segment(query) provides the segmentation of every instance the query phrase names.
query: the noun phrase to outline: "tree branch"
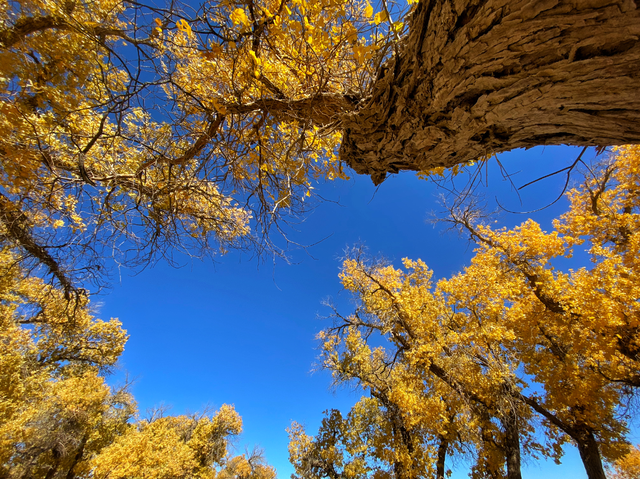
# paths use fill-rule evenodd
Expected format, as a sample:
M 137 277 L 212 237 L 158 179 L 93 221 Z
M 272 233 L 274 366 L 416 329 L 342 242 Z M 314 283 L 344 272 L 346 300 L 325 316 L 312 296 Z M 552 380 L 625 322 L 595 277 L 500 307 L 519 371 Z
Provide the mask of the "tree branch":
M 9 236 L 13 240 L 21 247 L 41 263 L 46 266 L 50 273 L 58 280 L 64 291 L 65 299 L 69 300 L 72 291 L 76 291 L 70 278 L 66 276 L 56 261 L 47 251 L 43 246 L 37 243 L 30 231 L 26 217 L 14 203 L 0 192 L 0 220 L 4 225 Z

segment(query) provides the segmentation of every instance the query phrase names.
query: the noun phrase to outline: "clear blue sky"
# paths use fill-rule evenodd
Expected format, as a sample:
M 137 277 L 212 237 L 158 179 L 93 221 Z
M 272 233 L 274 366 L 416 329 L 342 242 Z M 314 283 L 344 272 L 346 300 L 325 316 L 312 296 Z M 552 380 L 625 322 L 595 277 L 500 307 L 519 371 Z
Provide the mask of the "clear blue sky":
M 330 313 L 320 302 L 330 297 L 344 311 L 349 311 L 349 296 L 342 290 L 337 277 L 344 248 L 363 242 L 372 254 L 382 254 L 397 264 L 402 257 L 421 258 L 442 278 L 461 270 L 473 253 L 466 240 L 426 222 L 431 210 L 439 210 L 437 196 L 443 191 L 410 173 L 391 176 L 376 190 L 368 177 L 353 177 L 350 181 L 316 185 L 316 192 L 333 202 L 320 203 L 292 233 L 293 239 L 304 244 L 319 244 L 291 253 L 292 264 L 263 264 L 234 252 L 217 259 L 217 263 L 183 260 L 184 267 L 176 269 L 161 263 L 133 277 L 126 269 L 115 273 L 113 290 L 93 300 L 100 302 L 99 317 L 119 317 L 131 336 L 121 360 L 121 372 L 109 379 L 113 383 L 120 381 L 124 371 L 137 380 L 132 388 L 141 412 L 159 403 L 172 406 L 171 415 L 197 411 L 208 405 L 234 404 L 244 422 L 244 433 L 238 442 L 238 454 L 257 445 L 264 449 L 269 463 L 277 468 L 280 479 L 287 479 L 293 471 L 288 462 L 286 429 L 293 420 L 306 425 L 310 434 L 315 434 L 324 410 L 332 408 L 348 410 L 361 393 L 347 390 L 330 391 L 330 376 L 323 372 L 311 373 L 317 354 L 315 335 L 329 323 L 318 318 Z M 484 188 L 490 208 L 496 208 L 495 196 L 510 210 L 534 210 L 557 198 L 566 178 L 562 174 L 521 191 L 523 205 L 501 174 L 494 159 L 489 165 L 488 188 Z M 547 147 L 499 155 L 500 160 L 517 186 L 570 164 L 579 153 L 579 148 Z M 531 464 L 524 469 L 524 477 L 586 478 L 576 451 L 569 447 L 563 466 Z M 499 223 L 511 227 L 531 216 L 550 229 L 550 220 L 566 209 L 565 199 L 536 215 L 501 215 Z M 453 477 L 467 477 L 467 469 L 460 467 Z

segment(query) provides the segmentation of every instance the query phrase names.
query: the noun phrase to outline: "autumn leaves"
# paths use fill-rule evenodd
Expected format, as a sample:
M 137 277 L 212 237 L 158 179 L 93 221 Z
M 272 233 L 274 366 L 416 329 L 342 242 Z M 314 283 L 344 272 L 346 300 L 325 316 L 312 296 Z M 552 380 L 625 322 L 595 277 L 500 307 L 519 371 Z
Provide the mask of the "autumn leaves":
M 207 1 L 192 8 L 107 0 L 97 2 L 28 0 L 0 4 L 0 456 L 2 477 L 159 477 L 274 478 L 275 472 L 257 455 L 230 457 L 226 443 L 241 431 L 241 420 L 231 406 L 200 416 L 138 418 L 129 392 L 108 388 L 103 377 L 123 350 L 127 335 L 118 321 L 95 319 L 84 287 L 102 283 L 107 257 L 127 266 L 143 266 L 178 249 L 195 256 L 246 247 L 279 254 L 268 235 L 287 217 L 303 209 L 316 181 L 347 178 L 338 156 L 342 123 L 368 95 L 383 60 L 391 55 L 404 27 L 403 13 L 390 4 L 340 0 Z M 330 410 L 315 438 L 295 423 L 291 428 L 290 456 L 299 478 L 445 477 L 449 456 L 470 458 L 474 477 L 520 477 L 521 456 L 559 458 L 565 442 L 576 443 L 590 478 L 603 478 L 602 460 L 615 461 L 626 453 L 626 408 L 639 385 L 640 323 L 639 149 L 618 149 L 612 159 L 587 172 L 582 185 L 569 193 L 571 207 L 548 234 L 532 220 L 513 230 L 495 230 L 475 221 L 473 210 L 451 210 L 451 220 L 477 243 L 476 256 L 463 273 L 436 282 L 423 261 L 406 259 L 400 269 L 356 253 L 344 263 L 340 279 L 359 303 L 352 315 L 335 314 L 334 325 L 321 333 L 323 363 L 338 383 L 354 381 L 368 393 L 346 414 Z M 563 273 L 555 264 L 586 247 L 593 263 Z
M 577 446 L 589 478 L 605 478 L 602 460 L 617 461 L 627 452 L 627 408 L 638 384 L 639 270 L 640 204 L 638 200 L 640 152 L 636 146 L 618 149 L 613 157 L 587 170 L 583 184 L 569 193 L 571 209 L 556 221 L 550 234 L 530 219 L 514 230 L 495 230 L 473 220 L 474 212 L 464 208 L 451 210 L 451 219 L 477 244 L 476 255 L 465 271 L 433 284 L 431 270 L 421 261 L 404 260 L 402 269 L 366 258 L 359 250 L 343 263 L 342 284 L 356 299 L 359 307 L 347 317 L 335 312 L 333 326 L 321 333 L 323 363 L 338 383 L 355 382 L 369 394 L 367 409 L 357 404 L 345 419 L 331 411 L 314 439 L 298 427 L 292 429 L 291 458 L 300 477 L 323 477 L 340 468 L 346 477 L 349 464 L 363 475 L 385 472 L 400 477 L 444 476 L 444 455 L 465 456 L 473 461 L 473 477 L 520 477 L 521 456 L 561 458 L 563 444 L 570 440 Z M 556 266 L 560 258 L 570 258 L 577 248 L 586 248 L 592 264 L 564 272 Z M 336 459 L 329 461 L 322 455 L 327 446 L 335 450 Z M 352 428 L 360 428 L 356 439 L 349 435 Z

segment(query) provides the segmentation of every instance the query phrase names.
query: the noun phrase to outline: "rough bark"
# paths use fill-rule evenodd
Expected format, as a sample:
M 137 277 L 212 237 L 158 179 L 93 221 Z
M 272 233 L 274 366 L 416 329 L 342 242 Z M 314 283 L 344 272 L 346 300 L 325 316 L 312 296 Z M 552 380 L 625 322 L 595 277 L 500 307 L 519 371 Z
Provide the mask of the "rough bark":
M 409 33 L 399 46 L 398 53 L 384 65 L 374 83 L 372 95 L 343 120 L 344 134 L 340 157 L 357 172 L 371 175 L 374 183 L 380 183 L 387 174 L 405 170 L 426 170 L 434 167 L 455 165 L 516 148 L 555 144 L 590 145 L 610 145 L 640 142 L 640 9 L 634 0 L 421 0 L 412 14 Z

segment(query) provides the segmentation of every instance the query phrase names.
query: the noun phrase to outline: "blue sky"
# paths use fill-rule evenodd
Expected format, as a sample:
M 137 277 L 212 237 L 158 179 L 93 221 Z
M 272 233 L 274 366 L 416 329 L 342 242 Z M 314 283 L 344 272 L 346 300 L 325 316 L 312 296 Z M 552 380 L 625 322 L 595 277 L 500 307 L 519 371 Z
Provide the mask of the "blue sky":
M 246 255 L 232 253 L 216 258 L 216 263 L 183 259 L 181 269 L 161 263 L 136 275 L 126 269 L 115 273 L 112 290 L 98 298 L 100 318 L 119 317 L 131 336 L 121 360 L 119 372 L 109 379 L 113 383 L 121 382 L 124 372 L 136 380 L 132 389 L 141 411 L 162 404 L 171 406 L 171 415 L 198 411 L 209 405 L 234 404 L 244 422 L 244 432 L 237 444 L 238 454 L 257 445 L 263 448 L 269 463 L 277 468 L 280 479 L 287 479 L 293 471 L 288 462 L 286 427 L 294 420 L 307 426 L 307 433 L 314 434 L 326 409 L 348 410 L 361 394 L 357 391 L 330 389 L 330 376 L 324 372 L 311 372 L 318 353 L 315 335 L 329 323 L 320 319 L 331 312 L 320 303 L 330 297 L 342 311 L 349 311 L 349 297 L 340 287 L 338 276 L 341 256 L 346 248 L 363 242 L 372 254 L 380 253 L 397 264 L 402 257 L 421 258 L 434 270 L 436 277 L 446 277 L 460 270 L 469 260 L 473 252 L 466 240 L 427 222 L 431 210 L 439 211 L 438 195 L 444 191 L 408 172 L 390 177 L 376 189 L 368 177 L 354 176 L 351 180 L 316 185 L 316 193 L 329 200 L 317 205 L 291 233 L 292 239 L 310 248 L 291 251 L 291 265 L 281 261 L 260 263 Z M 557 198 L 567 177 L 562 174 L 522 190 L 522 206 L 509 181 L 504 179 L 494 159 L 488 167 L 488 186 L 483 187 L 490 208 L 497 208 L 494 196 L 509 210 L 535 210 Z M 539 148 L 502 154 L 499 158 L 517 186 L 571 164 L 581 149 L 562 147 Z M 524 468 L 524 477 L 586 477 L 576 451 L 570 447 L 561 467 L 550 464 L 530 464 Z M 565 210 L 565 200 L 534 215 L 501 214 L 498 224 L 512 227 L 531 216 L 548 229 L 551 219 Z M 467 470 L 462 466 L 453 477 L 467 477 Z M 585 159 L 595 156 L 591 150 Z

